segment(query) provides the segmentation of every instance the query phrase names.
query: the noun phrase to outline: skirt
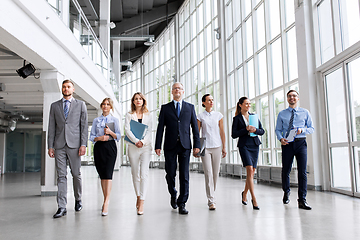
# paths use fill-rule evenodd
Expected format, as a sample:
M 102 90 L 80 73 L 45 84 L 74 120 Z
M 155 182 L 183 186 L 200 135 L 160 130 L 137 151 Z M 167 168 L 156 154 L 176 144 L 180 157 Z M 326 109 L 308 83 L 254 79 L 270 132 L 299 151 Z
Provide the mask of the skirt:
M 244 146 L 239 148 L 240 155 L 242 159 L 243 165 L 244 166 L 253 166 L 255 169 L 257 166 L 259 150 L 259 146 L 258 146 L 254 144 L 248 144 Z
M 117 154 L 117 149 L 116 145 L 115 140 L 112 140 L 108 141 L 99 141 L 95 143 L 94 150 L 94 160 L 96 169 L 101 179 L 111 180 L 113 175 L 113 172 Z

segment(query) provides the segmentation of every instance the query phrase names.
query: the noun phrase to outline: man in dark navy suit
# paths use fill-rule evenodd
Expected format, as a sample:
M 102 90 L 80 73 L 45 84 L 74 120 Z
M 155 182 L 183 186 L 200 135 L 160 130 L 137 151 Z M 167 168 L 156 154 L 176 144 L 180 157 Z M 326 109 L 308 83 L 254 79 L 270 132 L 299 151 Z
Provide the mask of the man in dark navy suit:
M 189 162 L 191 150 L 190 125 L 192 129 L 194 147 L 193 152 L 194 157 L 199 152 L 200 147 L 199 133 L 194 105 L 181 100 L 184 93 L 183 85 L 178 82 L 173 84 L 172 89 L 173 101 L 166 104 L 162 105 L 160 113 L 156 136 L 155 149 L 156 154 L 160 157 L 162 140 L 164 129 L 166 126 L 165 134 L 164 149 L 165 163 L 166 179 L 168 186 L 168 190 L 171 196 L 171 205 L 175 210 L 179 205 L 179 214 L 189 214 L 185 207 L 189 194 Z M 177 165 L 177 161 L 178 159 L 179 167 L 180 196 L 176 200 L 177 192 L 175 185 L 175 181 Z

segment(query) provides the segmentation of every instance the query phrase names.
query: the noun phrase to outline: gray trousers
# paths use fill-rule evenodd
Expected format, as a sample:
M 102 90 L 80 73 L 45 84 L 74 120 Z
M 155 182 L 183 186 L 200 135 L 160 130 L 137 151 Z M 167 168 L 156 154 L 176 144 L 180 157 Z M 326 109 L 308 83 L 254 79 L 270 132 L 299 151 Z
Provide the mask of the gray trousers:
M 80 168 L 81 166 L 81 158 L 78 153 L 79 153 L 79 148 L 69 148 L 67 145 L 63 148 L 55 150 L 55 157 L 57 176 L 57 184 L 58 188 L 57 197 L 58 208 L 66 208 L 67 200 L 67 163 L 68 161 L 73 179 L 73 184 L 74 194 L 75 200 L 81 200 L 82 191 L 81 174 Z
M 205 178 L 205 183 L 206 193 L 208 200 L 208 206 L 209 206 L 216 203 L 216 200 L 214 195 L 216 188 L 217 180 L 219 175 L 220 169 L 221 158 L 222 150 L 222 146 L 215 148 L 206 148 L 205 151 L 205 156 L 201 157 L 204 172 Z

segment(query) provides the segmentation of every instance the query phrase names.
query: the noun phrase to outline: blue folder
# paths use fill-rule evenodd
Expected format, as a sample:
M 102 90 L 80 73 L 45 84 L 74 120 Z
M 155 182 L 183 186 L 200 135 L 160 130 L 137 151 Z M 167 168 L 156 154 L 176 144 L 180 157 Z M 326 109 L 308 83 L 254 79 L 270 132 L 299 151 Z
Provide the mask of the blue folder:
M 136 138 L 142 140 L 144 137 L 148 129 L 148 126 L 139 122 L 135 121 L 131 119 L 130 124 L 130 129 L 132 133 L 133 133 Z M 135 145 L 127 136 L 126 134 L 125 136 L 125 140 Z
M 259 126 L 258 115 L 256 114 L 252 114 L 254 115 L 249 115 L 249 125 L 253 126 L 257 128 L 259 128 Z M 257 136 L 258 135 L 254 133 L 250 133 L 250 136 L 253 137 Z

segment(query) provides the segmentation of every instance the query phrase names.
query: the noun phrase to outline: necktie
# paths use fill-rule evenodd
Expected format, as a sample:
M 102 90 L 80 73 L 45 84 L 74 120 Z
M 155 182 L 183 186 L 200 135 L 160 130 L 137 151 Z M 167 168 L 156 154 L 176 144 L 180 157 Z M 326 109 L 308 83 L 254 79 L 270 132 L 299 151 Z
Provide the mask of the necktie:
M 289 126 L 285 137 L 288 137 L 289 134 L 291 129 L 292 129 L 293 125 L 294 115 L 295 109 L 292 109 L 291 118 L 290 116 Z
M 177 116 L 179 117 L 180 113 L 180 104 L 178 101 L 176 107 Z
M 64 112 L 65 118 L 67 118 L 69 111 L 70 101 L 69 100 L 65 100 Z

